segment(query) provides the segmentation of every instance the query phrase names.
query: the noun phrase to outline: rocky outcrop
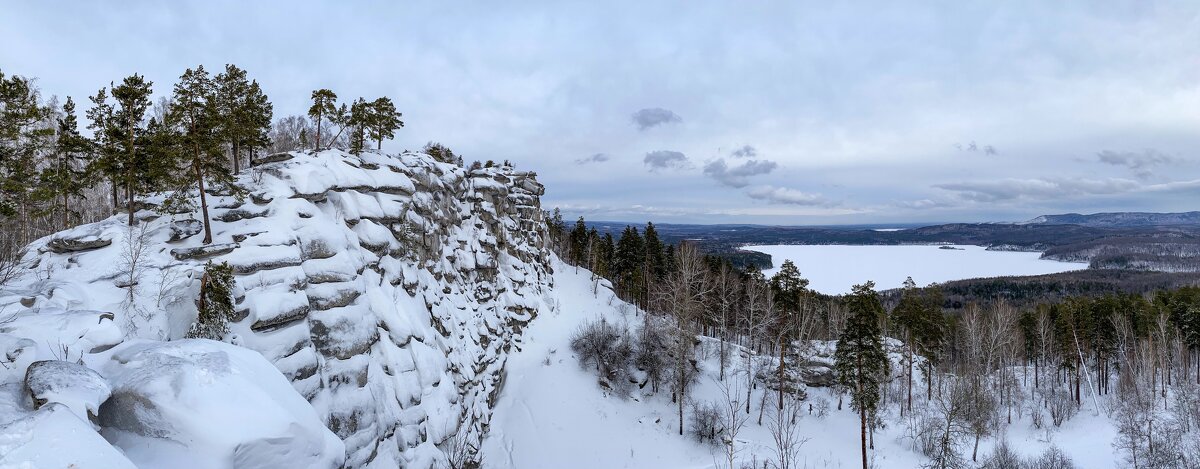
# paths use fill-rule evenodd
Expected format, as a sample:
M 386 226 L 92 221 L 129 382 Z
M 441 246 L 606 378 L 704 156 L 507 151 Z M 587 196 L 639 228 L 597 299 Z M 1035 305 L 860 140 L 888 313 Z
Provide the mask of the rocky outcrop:
M 344 467 L 434 467 L 447 462 L 442 450 L 452 437 L 476 447 L 487 429 L 512 342 L 543 307 L 551 282 L 540 199 L 544 191 L 534 175 L 507 166 L 469 170 L 419 154 L 387 155 L 369 152 L 356 156 L 337 151 L 272 155 L 260 160 L 236 182 L 250 198 L 210 193 L 213 242 L 202 246 L 192 212 L 143 221 L 148 249 L 138 263 L 146 272 L 134 284 L 119 288 L 114 279 L 127 279 L 121 254 L 131 238 L 123 219 L 114 218 L 88 226 L 82 233 L 119 242 L 85 251 L 51 251 L 48 238 L 33 245 L 43 250 L 30 261 L 57 277 L 51 282 L 29 280 L 20 298 L 0 296 L 0 308 L 29 300 L 28 308 L 117 308 L 115 321 L 128 336 L 180 340 L 196 317 L 195 297 L 205 261 L 229 262 L 235 277 L 235 312 L 226 340 L 264 357 L 344 445 Z M 156 415 L 146 404 L 163 396 L 147 396 L 123 383 L 114 367 L 100 370 L 113 387 L 113 395 L 101 408 L 100 422 L 107 431 L 149 440 L 163 433 L 201 431 L 172 427 L 175 418 L 123 420 L 121 414 Z M 22 352 L 32 346 L 16 339 L 5 342 L 0 323 L 0 344 L 21 362 L 45 355 Z M 208 358 L 190 355 L 178 365 L 200 373 L 209 370 Z M 105 352 L 113 344 L 71 352 L 128 355 L 125 343 Z M 35 336 L 35 343 L 81 343 L 60 330 L 51 342 Z M 280 448 L 265 440 L 247 447 L 268 455 Z M 154 359 L 164 366 L 175 364 L 172 352 Z M 138 372 L 153 375 L 152 367 L 138 366 Z M 195 432 L 197 441 L 213 437 Z

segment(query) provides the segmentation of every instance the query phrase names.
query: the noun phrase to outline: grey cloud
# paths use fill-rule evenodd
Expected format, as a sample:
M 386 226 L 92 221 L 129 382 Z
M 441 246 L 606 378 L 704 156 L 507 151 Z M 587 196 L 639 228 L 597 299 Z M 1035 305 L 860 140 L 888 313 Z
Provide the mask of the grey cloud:
M 587 157 L 581 158 L 574 161 L 578 164 L 599 163 L 608 161 L 610 159 L 609 155 L 602 153 L 597 153 Z
M 767 160 L 749 160 L 740 165 L 731 167 L 721 158 L 708 163 L 703 169 L 703 173 L 724 185 L 736 188 L 741 188 L 749 185 L 748 178 L 751 176 L 768 174 L 778 167 L 777 163 Z
M 734 158 L 749 158 L 757 156 L 758 153 L 756 148 L 750 145 L 745 145 L 739 148 L 738 148 L 731 152 L 730 156 Z
M 1180 159 L 1154 149 L 1146 149 L 1141 152 L 1104 150 L 1096 154 L 1098 161 L 1105 164 L 1125 167 L 1133 171 L 1138 178 L 1147 179 L 1153 176 L 1152 167 L 1164 165 L 1172 165 L 1180 163 Z
M 664 124 L 677 123 L 682 121 L 681 117 L 672 111 L 661 108 L 647 108 L 636 111 L 632 116 L 633 121 L 641 131 Z
M 908 209 L 921 210 L 952 207 L 954 205 L 949 202 L 945 201 L 934 200 L 926 198 L 926 199 L 913 200 L 909 201 L 900 201 L 893 204 L 895 207 Z
M 746 191 L 746 195 L 753 199 L 766 201 L 772 203 L 811 206 L 825 206 L 830 205 L 830 202 L 820 194 L 808 193 L 793 189 L 767 185 L 752 187 Z
M 1006 179 L 995 181 L 987 181 L 938 184 L 932 187 L 953 192 L 961 199 L 977 202 L 998 202 L 1024 199 L 1033 200 L 1053 200 L 1061 198 L 1124 193 L 1141 189 L 1142 185 L 1135 180 L 1117 178 L 1095 179 L 1074 178 L 1070 179 L 1054 178 L 1039 178 L 1037 179 Z
M 1178 158 L 1166 154 L 1154 149 L 1147 149 L 1141 152 L 1121 152 L 1109 150 L 1100 151 L 1097 155 L 1097 159 L 1102 163 L 1119 166 L 1124 166 L 1135 170 L 1157 165 L 1170 164 L 1174 164 L 1178 162 Z
M 650 167 L 651 171 L 662 169 L 675 168 L 677 169 L 689 167 L 689 160 L 683 153 L 676 151 L 660 150 L 647 153 L 644 157 L 644 164 Z

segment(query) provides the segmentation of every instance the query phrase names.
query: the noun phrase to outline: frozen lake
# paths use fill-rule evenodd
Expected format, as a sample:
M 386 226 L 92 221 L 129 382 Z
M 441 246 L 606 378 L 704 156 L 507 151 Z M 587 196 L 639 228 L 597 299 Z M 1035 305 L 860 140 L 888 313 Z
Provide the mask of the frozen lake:
M 940 245 L 761 245 L 742 248 L 771 255 L 774 268 L 763 272 L 769 277 L 778 271 L 784 260 L 793 260 L 803 277 L 810 280 L 810 288 L 823 293 L 832 294 L 848 293 L 853 285 L 873 280 L 878 290 L 900 287 L 907 276 L 911 276 L 918 285 L 962 279 L 1016 275 L 1034 275 L 1084 269 L 1087 263 L 1071 263 L 1039 259 L 1040 252 L 987 251 L 984 247 L 968 245 L 953 245 L 954 249 L 940 249 Z

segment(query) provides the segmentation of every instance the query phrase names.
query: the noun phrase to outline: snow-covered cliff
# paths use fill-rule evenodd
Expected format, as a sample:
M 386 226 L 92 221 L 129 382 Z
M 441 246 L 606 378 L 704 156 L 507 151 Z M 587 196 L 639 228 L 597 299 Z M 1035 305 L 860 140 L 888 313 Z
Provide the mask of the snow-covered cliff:
M 180 341 L 196 318 L 195 299 L 204 262 L 229 262 L 235 274 L 236 321 L 230 325 L 229 342 L 257 352 L 275 367 L 345 446 L 345 467 L 430 467 L 444 460 L 449 447 L 476 446 L 488 427 L 491 408 L 503 384 L 504 366 L 512 340 L 546 303 L 552 280 L 539 197 L 543 191 L 534 174 L 503 167 L 468 170 L 418 154 L 353 156 L 336 150 L 314 154 L 296 153 L 269 156 L 237 180 L 246 195 L 212 194 L 208 197 L 213 223 L 213 244 L 201 246 L 196 210 L 173 214 L 148 209 L 138 212 L 139 225 L 130 230 L 118 216 L 42 239 L 30 245 L 31 272 L 0 294 L 0 344 L 8 351 L 3 387 L 15 391 L 0 394 L 0 442 L 28 435 L 35 402 L 26 396 L 25 371 L 36 360 L 80 362 L 98 373 L 127 406 L 140 403 L 139 385 L 156 387 L 156 368 L 143 364 L 131 372 L 131 356 L 153 352 L 204 374 L 218 367 L 217 376 L 233 376 L 250 366 L 215 365 L 204 354 L 238 355 L 210 341 Z M 91 424 L 138 467 L 161 467 L 163 455 L 135 448 L 157 431 L 138 422 L 118 424 L 107 412 L 128 411 L 107 399 Z M 237 415 L 219 415 L 212 431 L 239 424 Z M 98 326 L 69 328 L 54 317 L 61 314 L 63 323 L 97 321 Z M 81 337 L 99 334 L 98 344 L 80 345 Z M 184 386 L 214 385 L 193 376 Z M 165 351 L 153 341 L 180 342 Z M 270 430 L 246 441 L 271 440 Z

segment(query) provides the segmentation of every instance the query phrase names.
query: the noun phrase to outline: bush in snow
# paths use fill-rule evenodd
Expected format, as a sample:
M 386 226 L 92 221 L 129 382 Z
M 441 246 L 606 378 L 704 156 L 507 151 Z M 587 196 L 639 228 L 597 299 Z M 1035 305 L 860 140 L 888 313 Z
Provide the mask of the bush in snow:
M 197 301 L 198 313 L 197 322 L 193 324 L 188 336 L 194 338 L 206 338 L 216 340 L 221 340 L 228 331 L 228 322 L 233 315 L 233 292 L 234 280 L 231 266 L 226 262 L 217 265 L 209 261 L 206 265 L 201 281 L 199 297 Z
M 637 332 L 637 347 L 634 358 L 634 365 L 645 374 L 647 379 L 651 385 L 651 390 L 656 393 L 669 365 L 665 358 L 668 354 L 670 335 L 669 329 L 657 318 L 647 317 L 644 324 Z
M 1024 464 L 1024 468 L 1029 469 L 1075 469 L 1075 464 L 1063 451 L 1053 445 L 1039 456 L 1028 461 Z
M 1021 469 L 1023 463 L 1020 455 L 1013 451 L 1006 440 L 1001 440 L 996 446 L 992 454 L 984 459 L 980 467 L 982 469 Z
M 628 332 L 625 328 L 612 324 L 602 319 L 581 326 L 572 336 L 570 346 L 577 355 L 582 366 L 594 363 L 601 379 L 607 381 L 609 385 L 618 385 L 624 381 L 626 376 L 630 358 L 633 353 L 633 344 Z
M 1043 391 L 1043 397 L 1052 422 L 1055 427 L 1060 427 L 1065 421 L 1069 420 L 1077 413 L 1078 409 L 1069 391 L 1060 389 L 1056 390 L 1047 390 Z
M 709 402 L 692 402 L 691 409 L 692 418 L 691 421 L 691 433 L 699 442 L 713 444 L 719 442 L 718 436 L 724 433 L 725 430 L 722 421 L 722 413 L 719 407 L 715 403 Z
M 460 157 L 456 155 L 447 147 L 439 143 L 430 141 L 426 144 L 422 150 L 425 153 L 431 156 L 437 161 L 444 163 L 456 164 L 462 166 Z

